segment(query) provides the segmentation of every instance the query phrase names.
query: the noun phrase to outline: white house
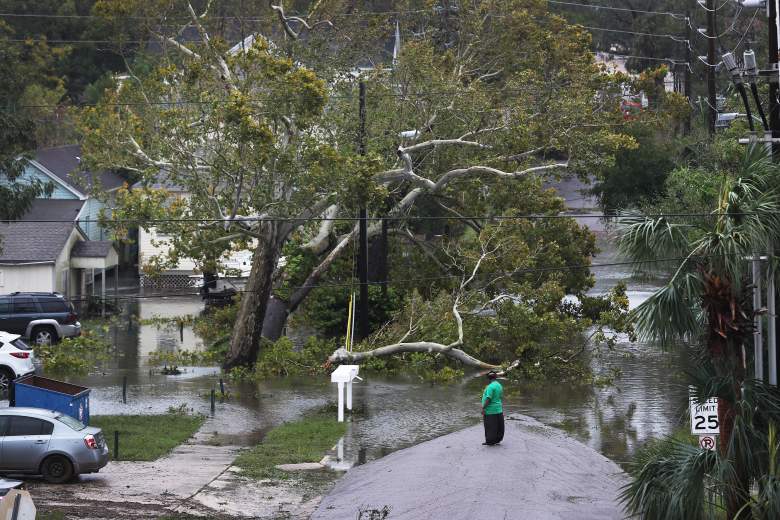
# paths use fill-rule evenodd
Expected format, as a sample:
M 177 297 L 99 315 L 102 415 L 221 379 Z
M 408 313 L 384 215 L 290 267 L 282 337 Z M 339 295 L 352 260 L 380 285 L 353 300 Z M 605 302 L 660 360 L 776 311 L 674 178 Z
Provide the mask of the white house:
M 161 233 L 155 227 L 151 227 L 148 231 L 142 228 L 138 229 L 138 264 L 140 283 L 141 287 L 157 289 L 163 288 L 167 289 L 188 288 L 201 285 L 203 282 L 194 259 L 181 257 L 176 265 L 152 276 L 147 273 L 145 268 L 153 257 L 165 257 L 170 249 L 169 236 Z M 251 268 L 251 251 L 244 250 L 235 252 L 224 258 L 222 263 L 226 269 L 230 270 L 231 276 L 228 281 L 241 287 L 248 276 Z M 155 189 L 163 189 L 167 191 L 171 199 L 189 197 L 189 193 L 182 187 L 163 180 L 165 173 L 161 173 L 160 181 L 147 187 Z M 133 188 L 140 188 L 142 184 L 136 184 Z M 220 273 L 220 278 L 225 278 L 224 273 Z
M 87 293 L 87 281 L 92 281 L 96 273 L 100 273 L 102 281 L 108 278 L 107 271 L 111 269 L 115 272 L 118 265 L 118 255 L 110 241 L 90 241 L 76 220 L 85 202 L 78 200 L 52 200 L 40 199 L 35 201 L 29 211 L 19 221 L 0 223 L 0 293 L 10 293 L 18 291 L 57 292 L 75 299 Z M 105 284 L 100 286 L 105 292 Z

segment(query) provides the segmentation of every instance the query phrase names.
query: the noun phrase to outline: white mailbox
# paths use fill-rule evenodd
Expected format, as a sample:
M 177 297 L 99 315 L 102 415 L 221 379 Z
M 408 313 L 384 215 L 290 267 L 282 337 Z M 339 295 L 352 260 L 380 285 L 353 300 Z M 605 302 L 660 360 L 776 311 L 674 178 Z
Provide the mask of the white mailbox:
M 338 389 L 338 422 L 344 422 L 344 388 L 346 383 L 346 407 L 352 411 L 352 384 L 355 379 L 362 380 L 358 375 L 359 369 L 359 365 L 341 365 L 331 373 L 331 383 L 337 383 Z

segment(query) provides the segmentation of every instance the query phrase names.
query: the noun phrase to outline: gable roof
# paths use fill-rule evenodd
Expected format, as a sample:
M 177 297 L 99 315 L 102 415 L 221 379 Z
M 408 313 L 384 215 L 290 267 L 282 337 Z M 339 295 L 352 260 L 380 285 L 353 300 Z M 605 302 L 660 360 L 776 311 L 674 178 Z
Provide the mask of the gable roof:
M 121 187 L 125 180 L 114 172 L 106 171 L 96 174 L 79 171 L 81 159 L 81 146 L 76 144 L 38 150 L 33 161 L 47 170 L 43 173 L 52 174 L 55 178 L 72 190 L 85 196 L 98 180 L 100 189 L 108 191 Z
M 35 199 L 32 203 L 29 210 L 18 220 L 23 221 L 66 221 L 75 222 L 79 214 L 85 203 L 83 200 L 65 199 Z
M 85 202 L 80 200 L 37 199 L 31 205 L 30 209 L 17 221 L 9 222 L 0 222 L 0 263 L 55 262 L 75 228 L 77 230 L 76 220 Z
M 71 222 L 42 223 L 38 222 L 20 221 L 8 223 L 0 223 L 0 263 L 24 263 L 31 262 L 54 263 L 62 251 L 73 231 L 78 228 Z
M 75 245 L 71 252 L 71 257 L 90 258 L 104 258 L 108 256 L 113 246 L 110 241 L 81 241 Z

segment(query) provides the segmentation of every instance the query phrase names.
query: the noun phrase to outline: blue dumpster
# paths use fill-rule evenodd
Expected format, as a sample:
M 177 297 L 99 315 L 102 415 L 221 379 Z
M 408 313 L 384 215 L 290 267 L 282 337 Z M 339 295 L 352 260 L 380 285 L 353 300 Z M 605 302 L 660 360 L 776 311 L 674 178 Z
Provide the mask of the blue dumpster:
M 40 408 L 57 411 L 70 416 L 88 425 L 90 417 L 89 412 L 89 389 L 81 386 L 33 375 L 28 375 L 14 381 L 13 398 L 12 406 Z

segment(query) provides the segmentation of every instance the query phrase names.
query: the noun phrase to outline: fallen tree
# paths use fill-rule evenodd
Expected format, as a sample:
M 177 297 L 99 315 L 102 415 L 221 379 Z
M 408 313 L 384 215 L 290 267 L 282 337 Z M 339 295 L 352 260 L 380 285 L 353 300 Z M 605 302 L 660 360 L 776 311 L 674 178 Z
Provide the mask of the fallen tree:
M 566 366 L 587 353 L 613 347 L 622 335 L 633 340 L 633 329 L 628 318 L 628 300 L 622 285 L 603 297 L 588 297 L 581 294 L 578 302 L 566 301 L 562 274 L 568 270 L 565 266 L 559 270 L 535 267 L 547 251 L 533 247 L 534 242 L 518 232 L 518 226 L 509 220 L 485 226 L 472 244 L 462 238 L 444 248 L 452 272 L 460 271 L 459 280 L 451 293 L 443 293 L 432 301 L 412 297 L 407 308 L 396 317 L 391 327 L 384 329 L 352 351 L 340 347 L 329 356 L 328 363 L 363 363 L 378 359 L 412 353 L 450 359 L 455 367 L 473 369 L 497 369 L 503 376 L 519 368 L 529 374 L 528 365 L 534 365 L 543 372 L 550 368 L 546 365 Z M 518 329 L 518 316 L 522 316 L 522 324 L 545 331 L 528 333 Z M 406 324 L 403 334 L 396 341 L 387 341 L 401 330 L 401 324 Z M 547 260 L 554 265 L 560 260 L 552 254 Z M 453 338 L 449 341 L 435 341 L 436 336 Z M 452 301 L 448 312 L 443 312 L 447 301 Z M 567 241 L 566 233 L 560 233 L 559 240 Z M 528 350 L 531 343 L 536 343 L 536 350 Z
M 547 12 L 545 2 L 478 2 L 459 10 L 457 36 L 423 13 L 411 23 L 423 30 L 410 34 L 391 68 L 378 67 L 362 76 L 368 85 L 367 154 L 356 155 L 357 79 L 344 73 L 356 65 L 334 58 L 383 44 L 385 37 L 360 27 L 318 22 L 339 14 L 318 1 L 313 17 L 287 16 L 281 2 L 269 6 L 285 27 L 282 36 L 270 30 L 231 48 L 219 36 L 212 9 L 199 13 L 188 3 L 172 5 L 162 16 L 188 17 L 182 26 L 164 34 L 169 24 L 150 27 L 164 51 L 151 71 L 142 74 L 130 65 L 128 79 L 107 92 L 101 102 L 83 112 L 85 166 L 122 169 L 138 177 L 138 186 L 120 193 L 110 220 L 121 236 L 128 220 L 167 235 L 167 255 L 150 261 L 153 268 L 175 265 L 181 258 L 193 258 L 203 270 L 215 270 L 229 251 L 248 247 L 254 250 L 250 275 L 243 295 L 225 366 L 252 365 L 259 356 L 263 338 L 279 339 L 290 315 L 301 306 L 355 241 L 358 226 L 336 219 L 353 218 L 361 206 L 372 214 L 393 217 L 387 224 L 397 232 L 415 226 L 406 221 L 432 200 L 452 200 L 446 211 L 456 221 L 469 214 L 497 214 L 515 209 L 533 211 L 543 185 L 535 180 L 565 173 L 591 173 L 610 160 L 615 151 L 634 142 L 619 132 L 623 122 L 617 101 L 627 77 L 604 74 L 592 59 L 586 32 Z M 177 186 L 187 194 L 172 202 L 165 189 Z M 200 38 L 182 43 L 179 34 L 193 28 Z M 369 238 L 379 236 L 383 227 L 377 220 L 368 227 Z M 443 344 L 443 352 L 458 352 L 460 345 Z M 297 40 L 301 31 L 307 31 L 305 44 Z M 106 16 L 126 16 L 126 9 Z M 308 254 L 306 262 L 290 261 Z

